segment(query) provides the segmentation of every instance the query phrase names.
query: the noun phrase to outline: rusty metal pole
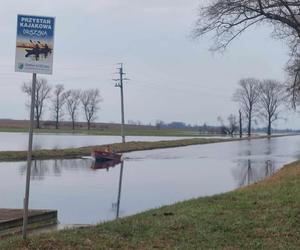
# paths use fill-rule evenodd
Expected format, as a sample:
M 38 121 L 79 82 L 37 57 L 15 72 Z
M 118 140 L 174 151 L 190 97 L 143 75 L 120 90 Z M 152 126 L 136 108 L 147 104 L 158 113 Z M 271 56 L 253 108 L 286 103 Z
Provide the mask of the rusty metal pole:
M 36 80 L 36 73 L 33 73 L 32 83 L 31 94 L 31 106 L 30 117 L 29 138 L 28 144 L 27 161 L 26 184 L 25 193 L 24 203 L 23 216 L 23 222 L 22 233 L 23 239 L 26 239 L 27 234 L 28 214 L 29 201 L 30 181 L 31 172 L 32 154 L 33 135 L 34 119 L 34 114 L 35 100 Z

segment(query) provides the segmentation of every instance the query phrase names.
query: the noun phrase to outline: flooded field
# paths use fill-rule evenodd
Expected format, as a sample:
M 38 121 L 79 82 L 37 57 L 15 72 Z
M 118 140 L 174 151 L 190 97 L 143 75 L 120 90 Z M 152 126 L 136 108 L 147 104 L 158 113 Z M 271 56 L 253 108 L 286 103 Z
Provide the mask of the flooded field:
M 273 174 L 283 165 L 300 158 L 300 136 L 265 139 L 247 141 L 240 141 L 147 151 L 133 152 L 124 155 L 124 163 L 113 167 L 95 170 L 91 168 L 93 162 L 89 159 L 62 160 L 34 161 L 32 169 L 32 175 L 30 204 L 31 208 L 58 210 L 58 215 L 61 225 L 76 224 L 88 224 L 116 218 L 119 209 L 120 216 L 132 215 L 138 212 L 183 200 L 226 192 L 257 181 Z M 26 162 L 1 162 L 0 167 L 0 190 L 1 194 L 0 208 L 21 208 L 24 194 Z
M 53 149 L 74 148 L 79 147 L 99 145 L 122 142 L 121 136 L 99 136 L 91 135 L 69 134 L 34 134 L 33 143 L 33 149 Z M 12 133 L 0 132 L 0 151 L 8 151 L 27 150 L 28 144 L 28 133 Z M 184 137 L 169 137 L 147 136 L 127 136 L 125 141 L 154 141 L 167 140 L 184 139 Z

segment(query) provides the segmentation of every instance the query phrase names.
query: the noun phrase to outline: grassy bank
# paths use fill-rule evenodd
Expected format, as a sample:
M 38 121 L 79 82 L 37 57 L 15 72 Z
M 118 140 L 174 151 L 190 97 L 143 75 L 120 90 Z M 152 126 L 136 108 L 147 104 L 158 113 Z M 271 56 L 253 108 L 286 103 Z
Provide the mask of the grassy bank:
M 187 139 L 166 141 L 148 142 L 128 142 L 124 144 L 120 143 L 111 144 L 113 149 L 117 152 L 121 153 L 126 152 L 164 148 L 176 147 L 193 145 L 202 144 L 213 143 L 223 141 L 222 139 L 216 139 L 195 138 L 191 139 Z M 37 150 L 33 152 L 33 159 L 63 159 L 78 158 L 84 156 L 89 156 L 94 148 L 95 149 L 103 150 L 106 146 L 96 146 L 75 148 L 65 149 L 43 150 Z M 0 151 L 0 161 L 22 161 L 27 159 L 27 151 Z
M 0 249 L 14 250 L 23 249 L 126 249 L 261 249 L 299 249 L 300 243 L 300 162 L 296 162 L 286 166 L 275 175 L 260 183 L 225 194 L 191 200 L 152 210 L 116 221 L 89 227 L 62 231 L 30 237 L 27 241 L 23 241 L 19 238 L 12 238 L 0 241 Z
M 103 129 L 93 129 L 89 130 L 84 128 L 76 128 L 74 131 L 70 128 L 62 128 L 58 129 L 52 128 L 43 128 L 39 129 L 34 129 L 34 134 L 41 134 L 45 133 L 52 134 L 72 134 L 93 135 L 120 136 L 120 129 L 111 128 Z M 170 136 L 183 137 L 196 136 L 200 136 L 199 132 L 195 131 L 188 130 L 170 129 L 163 129 L 157 130 L 155 129 L 131 128 L 126 130 L 126 135 L 129 136 Z M 21 128 L 7 127 L 0 127 L 0 132 L 15 133 L 28 133 L 28 127 Z

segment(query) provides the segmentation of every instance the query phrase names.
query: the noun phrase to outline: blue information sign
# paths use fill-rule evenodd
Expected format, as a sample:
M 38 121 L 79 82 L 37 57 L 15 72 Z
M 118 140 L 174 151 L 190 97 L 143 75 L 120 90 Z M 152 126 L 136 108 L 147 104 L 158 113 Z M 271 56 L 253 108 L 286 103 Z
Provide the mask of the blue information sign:
M 17 20 L 17 33 L 15 65 L 15 71 L 22 72 L 44 74 L 52 74 L 53 62 L 54 34 L 55 22 L 55 18 L 51 17 L 40 16 L 22 15 L 18 15 Z

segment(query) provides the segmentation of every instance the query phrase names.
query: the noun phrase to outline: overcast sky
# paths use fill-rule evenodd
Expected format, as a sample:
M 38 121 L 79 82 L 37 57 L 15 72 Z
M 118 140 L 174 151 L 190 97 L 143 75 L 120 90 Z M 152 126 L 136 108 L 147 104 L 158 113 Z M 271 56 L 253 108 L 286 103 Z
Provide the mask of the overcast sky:
M 159 119 L 167 122 L 182 121 L 192 124 L 217 124 L 217 116 L 227 117 L 231 113 L 237 113 L 238 106 L 231 100 L 239 79 L 245 77 L 270 78 L 282 81 L 286 78 L 283 69 L 288 59 L 287 49 L 282 42 L 273 40 L 270 36 L 271 30 L 267 27 L 257 27 L 235 40 L 226 52 L 214 54 L 208 51 L 212 41 L 209 36 L 196 41 L 190 38 L 197 16 L 197 9 L 201 1 L 195 0 L 83 0 L 53 0 L 49 1 L 27 0 L 1 0 L 0 19 L 1 48 L 0 67 L 0 118 L 28 119 L 28 112 L 25 107 L 26 97 L 21 91 L 22 82 L 31 80 L 31 75 L 27 73 L 14 73 L 14 66 L 17 14 L 26 14 L 56 16 L 54 59 L 54 71 L 52 76 L 45 76 L 51 84 L 64 84 L 67 89 L 76 88 L 84 89 L 91 88 L 99 88 L 103 99 L 97 121 L 101 122 L 120 121 L 120 97 L 119 88 L 115 88 L 112 79 L 117 77 L 116 72 L 117 63 L 123 62 L 125 71 L 131 80 L 125 83 L 125 120 L 139 120 L 145 123 L 154 122 Z M 277 127 L 286 127 L 299 128 L 299 115 L 291 113 L 287 122 L 283 120 L 277 123 Z M 48 119 L 50 115 L 45 113 L 44 118 Z

